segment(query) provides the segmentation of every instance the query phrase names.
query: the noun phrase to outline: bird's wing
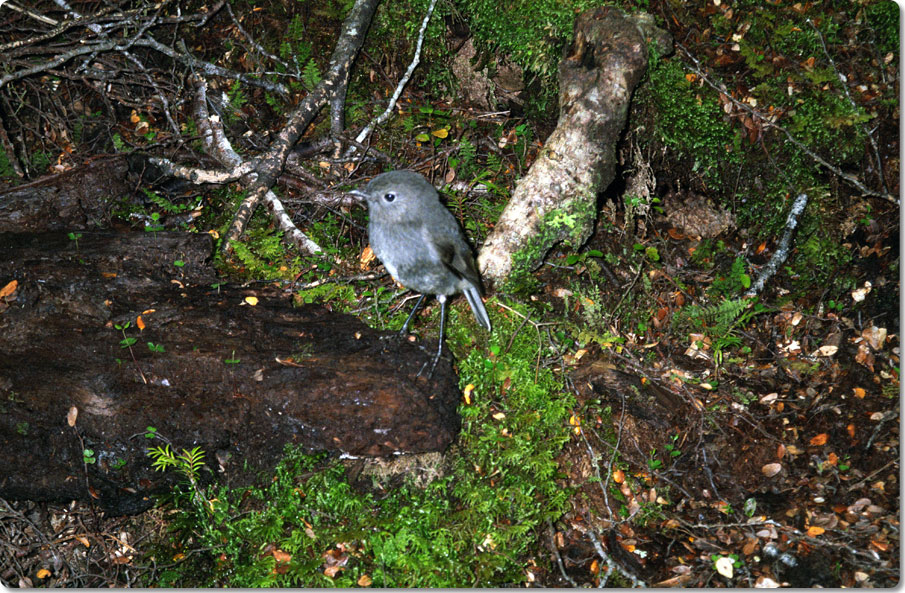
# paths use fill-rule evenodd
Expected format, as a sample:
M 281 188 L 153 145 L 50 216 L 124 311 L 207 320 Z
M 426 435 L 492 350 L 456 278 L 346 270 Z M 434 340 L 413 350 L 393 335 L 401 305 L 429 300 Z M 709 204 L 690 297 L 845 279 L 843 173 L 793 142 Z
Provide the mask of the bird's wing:
M 470 250 L 465 242 L 457 237 L 453 238 L 446 237 L 434 238 L 429 241 L 436 251 L 444 265 L 458 278 L 467 280 L 471 284 L 480 292 L 481 288 L 480 278 Z

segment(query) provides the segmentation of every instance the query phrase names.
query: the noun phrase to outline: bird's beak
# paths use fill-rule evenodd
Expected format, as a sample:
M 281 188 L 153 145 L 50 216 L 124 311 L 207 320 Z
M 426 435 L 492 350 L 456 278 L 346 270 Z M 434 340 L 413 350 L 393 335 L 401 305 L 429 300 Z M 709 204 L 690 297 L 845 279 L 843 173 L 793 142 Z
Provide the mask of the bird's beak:
M 352 190 L 348 192 L 347 193 L 356 197 L 360 199 L 361 200 L 366 202 L 368 198 L 368 194 L 366 192 L 359 190 Z

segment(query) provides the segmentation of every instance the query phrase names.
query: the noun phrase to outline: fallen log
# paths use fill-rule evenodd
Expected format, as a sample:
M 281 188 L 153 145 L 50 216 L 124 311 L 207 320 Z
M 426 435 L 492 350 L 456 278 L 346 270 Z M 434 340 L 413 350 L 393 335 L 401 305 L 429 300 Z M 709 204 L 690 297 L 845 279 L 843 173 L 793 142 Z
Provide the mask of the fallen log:
M 320 306 L 292 307 L 288 294 L 276 287 L 251 288 L 223 285 L 208 263 L 213 248 L 209 236 L 185 233 L 124 233 L 83 231 L 77 243 L 64 233 L 0 234 L 0 289 L 6 288 L 0 307 L 0 498 L 52 501 L 93 500 L 110 513 L 135 513 L 151 505 L 150 494 L 170 487 L 176 476 L 153 472 L 145 451 L 153 444 L 143 436 L 151 425 L 178 449 L 199 446 L 207 453 L 208 478 L 231 484 L 250 484 L 258 471 L 273 468 L 290 442 L 309 450 L 357 456 L 381 456 L 444 450 L 453 440 L 461 424 L 456 411 L 459 395 L 450 361 L 441 361 L 430 381 L 415 376 L 430 356 L 410 342 L 390 339 L 350 316 L 333 313 Z M 78 409 L 74 427 L 66 423 L 70 409 Z M 258 299 L 253 307 L 245 297 Z
M 500 281 L 514 272 L 529 272 L 538 266 L 553 245 L 566 239 L 577 248 L 590 236 L 597 217 L 597 195 L 611 183 L 615 176 L 616 148 L 626 123 L 632 92 L 642 79 L 648 60 L 648 43 L 653 43 L 661 54 L 671 51 L 672 44 L 668 34 L 655 27 L 651 17 L 643 13 L 626 14 L 610 7 L 600 7 L 583 12 L 576 20 L 573 41 L 560 65 L 560 113 L 557 127 L 547 140 L 541 153 L 528 172 L 518 183 L 511 198 L 481 250 L 478 263 L 482 276 L 490 282 Z

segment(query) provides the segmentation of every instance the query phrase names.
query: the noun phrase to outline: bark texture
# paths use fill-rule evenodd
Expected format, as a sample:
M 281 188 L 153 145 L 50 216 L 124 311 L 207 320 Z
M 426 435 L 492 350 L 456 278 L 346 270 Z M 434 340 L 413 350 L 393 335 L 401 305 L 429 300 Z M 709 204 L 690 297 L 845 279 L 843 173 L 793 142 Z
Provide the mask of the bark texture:
M 671 49 L 671 41 L 666 33 L 653 26 L 651 16 L 641 13 L 631 15 L 606 7 L 600 7 L 581 14 L 576 21 L 573 41 L 560 65 L 560 114 L 557 127 L 548 139 L 544 149 L 525 177 L 520 180 L 508 204 L 480 253 L 478 262 L 483 278 L 496 282 L 507 277 L 516 267 L 528 270 L 536 268 L 554 244 L 567 239 L 577 246 L 583 243 L 591 233 L 596 219 L 596 195 L 610 184 L 615 175 L 616 149 L 621 133 L 625 126 L 632 93 L 644 74 L 648 59 L 648 43 L 653 41 L 662 55 Z
M 437 349 L 432 341 L 422 346 L 373 330 L 351 316 L 331 312 L 320 306 L 293 307 L 288 292 L 272 285 L 245 287 L 222 284 L 210 263 L 213 246 L 209 235 L 178 232 L 102 232 L 115 202 L 130 199 L 127 158 L 116 157 L 0 194 L 0 498 L 56 501 L 93 500 L 110 513 L 134 513 L 150 506 L 152 493 L 170 488 L 176 474 L 153 472 L 145 449 L 162 443 L 144 438 L 146 427 L 153 426 L 178 449 L 200 446 L 207 453 L 204 477 L 235 485 L 251 483 L 258 470 L 271 470 L 289 442 L 310 450 L 371 457 L 442 451 L 453 441 L 459 429 L 457 381 L 449 359 L 441 359 L 430 380 L 416 376 Z M 67 416 L 73 407 L 78 413 L 72 425 Z M 86 463 L 85 449 L 94 452 Z M 258 299 L 253 307 L 245 297 Z

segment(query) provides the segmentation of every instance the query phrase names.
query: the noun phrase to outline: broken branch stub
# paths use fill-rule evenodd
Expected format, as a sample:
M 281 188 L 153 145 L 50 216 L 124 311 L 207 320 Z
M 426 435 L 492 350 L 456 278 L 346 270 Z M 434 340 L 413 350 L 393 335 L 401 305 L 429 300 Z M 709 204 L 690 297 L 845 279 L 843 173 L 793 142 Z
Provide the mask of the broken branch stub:
M 516 270 L 534 270 L 554 244 L 566 240 L 577 246 L 588 238 L 596 221 L 596 195 L 608 186 L 615 176 L 616 148 L 627 117 L 631 96 L 646 69 L 648 58 L 648 42 L 654 43 L 661 54 L 670 53 L 672 45 L 669 35 L 653 25 L 651 16 L 643 13 L 629 14 L 603 7 L 583 12 L 576 20 L 574 38 L 560 65 L 560 114 L 558 124 L 535 163 L 521 180 L 479 255 L 479 267 L 484 278 L 493 281 L 502 280 Z

